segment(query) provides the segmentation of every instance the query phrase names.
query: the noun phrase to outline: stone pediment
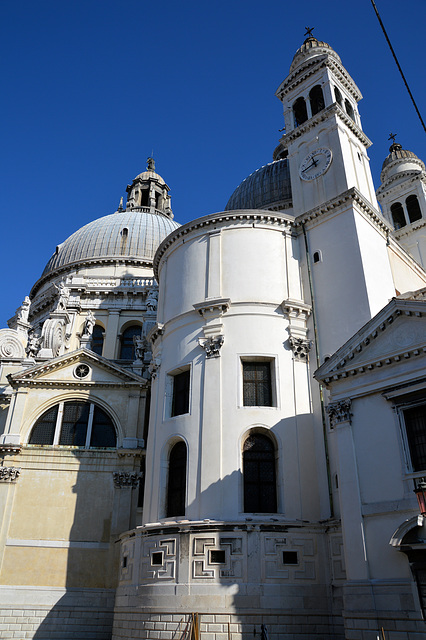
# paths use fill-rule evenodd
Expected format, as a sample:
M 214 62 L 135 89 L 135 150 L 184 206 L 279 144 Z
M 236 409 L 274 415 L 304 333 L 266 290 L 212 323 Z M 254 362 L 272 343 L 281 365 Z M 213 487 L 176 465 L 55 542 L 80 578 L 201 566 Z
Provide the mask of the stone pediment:
M 411 299 L 395 298 L 363 327 L 315 372 L 315 378 L 327 384 L 332 381 L 378 369 L 424 355 L 426 351 L 426 300 L 416 299 L 416 291 Z
M 8 375 L 8 380 L 11 386 L 15 388 L 19 386 L 56 386 L 60 387 L 81 386 L 106 386 L 115 387 L 119 386 L 134 387 L 147 387 L 147 381 L 138 375 L 119 366 L 112 362 L 85 349 L 80 349 L 70 353 L 33 366 L 14 374 Z

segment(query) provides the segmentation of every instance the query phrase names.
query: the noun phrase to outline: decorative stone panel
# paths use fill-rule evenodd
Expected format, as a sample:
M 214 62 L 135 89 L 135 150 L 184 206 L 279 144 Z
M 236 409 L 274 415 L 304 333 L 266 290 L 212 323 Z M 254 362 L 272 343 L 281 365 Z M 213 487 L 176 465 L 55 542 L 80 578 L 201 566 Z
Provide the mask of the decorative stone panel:
M 16 330 L 12 329 L 0 329 L 0 358 L 8 359 L 11 358 L 18 358 L 20 359 L 25 358 L 25 350 Z
M 336 534 L 330 536 L 329 540 L 332 572 L 332 576 L 334 581 L 341 580 L 346 580 L 346 574 L 344 556 L 343 538 L 340 534 Z
M 159 539 L 152 539 L 146 540 L 143 544 L 143 553 L 141 565 L 141 574 L 140 576 L 142 580 L 150 579 L 155 580 L 172 580 L 176 578 L 176 570 L 178 543 L 177 538 L 173 537 Z
M 274 537 L 269 536 L 265 536 L 263 541 L 264 551 L 264 573 L 266 579 L 300 580 L 316 580 L 316 561 L 315 542 L 313 538 Z
M 192 577 L 196 579 L 225 579 L 227 578 L 234 579 L 243 577 L 244 567 L 244 559 L 246 556 L 243 537 L 239 536 L 220 536 L 219 541 L 214 537 L 198 537 L 193 539 Z

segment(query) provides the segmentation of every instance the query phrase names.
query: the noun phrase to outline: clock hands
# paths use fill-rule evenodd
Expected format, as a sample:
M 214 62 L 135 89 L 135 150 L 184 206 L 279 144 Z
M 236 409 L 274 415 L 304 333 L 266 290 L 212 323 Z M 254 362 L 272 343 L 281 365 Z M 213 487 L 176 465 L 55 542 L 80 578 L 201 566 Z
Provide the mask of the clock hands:
M 312 167 L 316 167 L 318 163 L 318 160 L 315 160 L 313 157 L 312 160 L 311 164 L 306 167 L 303 169 L 303 173 L 304 173 L 309 169 Z

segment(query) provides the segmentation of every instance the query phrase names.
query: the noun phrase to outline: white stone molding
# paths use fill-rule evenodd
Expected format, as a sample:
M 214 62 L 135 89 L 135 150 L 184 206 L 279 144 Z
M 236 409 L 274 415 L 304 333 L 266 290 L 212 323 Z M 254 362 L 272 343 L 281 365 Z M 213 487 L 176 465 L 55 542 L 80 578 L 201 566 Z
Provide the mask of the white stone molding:
M 331 403 L 328 405 L 326 409 L 329 417 L 330 427 L 332 429 L 339 424 L 346 422 L 351 423 L 351 419 L 352 415 L 350 411 L 351 407 L 351 399 L 345 399 L 340 401 Z
M 16 481 L 20 475 L 21 471 L 21 468 L 13 467 L 5 467 L 1 466 L 0 469 L 0 481 L 3 482 L 16 482 Z
M 389 542 L 390 545 L 398 549 L 403 543 L 403 538 L 413 529 L 417 527 L 422 527 L 425 521 L 425 519 L 423 515 L 418 514 L 418 515 L 404 521 L 397 529 L 393 534 Z
M 154 345 L 158 338 L 164 334 L 164 324 L 156 322 L 152 330 L 148 333 L 147 338 L 147 339 L 151 341 L 153 345 Z
M 0 454 L 6 454 L 13 455 L 18 454 L 22 451 L 22 446 L 19 444 L 13 444 L 5 442 L 1 442 L 3 443 L 0 443 Z M 7 439 L 7 435 L 4 435 L 3 438 Z
M 206 322 L 210 322 L 211 320 L 215 320 L 223 316 L 224 313 L 229 309 L 230 303 L 230 298 L 216 298 L 214 299 L 208 299 L 203 302 L 199 303 L 193 305 L 193 308 L 204 318 Z
M 312 344 L 312 340 L 307 339 L 307 333 L 308 331 L 307 322 L 312 312 L 311 306 L 301 301 L 288 299 L 283 301 L 281 305 L 284 315 L 288 318 L 289 324 L 288 328 L 289 336 L 288 342 L 296 359 L 304 361 L 308 360 L 308 354 Z
M 224 340 L 224 336 L 220 334 L 216 336 L 211 336 L 205 339 L 200 339 L 199 342 L 200 346 L 205 350 L 207 358 L 220 357 L 220 350 L 223 344 Z
M 143 476 L 142 472 L 132 471 L 114 471 L 113 474 L 113 478 L 114 486 L 119 489 L 124 488 L 129 488 L 134 489 L 138 486 L 140 481 Z

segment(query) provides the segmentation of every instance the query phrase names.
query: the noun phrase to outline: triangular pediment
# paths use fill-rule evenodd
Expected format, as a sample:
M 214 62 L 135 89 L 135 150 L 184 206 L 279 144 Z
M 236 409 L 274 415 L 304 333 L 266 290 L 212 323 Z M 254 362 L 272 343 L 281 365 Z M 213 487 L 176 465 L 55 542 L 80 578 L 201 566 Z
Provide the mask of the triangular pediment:
M 422 298 L 401 298 L 393 298 L 380 312 L 365 325 L 315 372 L 315 378 L 327 384 L 334 380 L 356 374 L 361 374 L 423 356 L 426 354 L 426 300 Z
M 77 385 L 94 386 L 144 386 L 148 384 L 147 380 L 132 372 L 102 357 L 87 349 L 83 348 L 72 352 L 29 367 L 8 377 L 10 384 L 14 387 L 22 385 L 38 386 L 42 385 L 57 386 L 73 386 Z

